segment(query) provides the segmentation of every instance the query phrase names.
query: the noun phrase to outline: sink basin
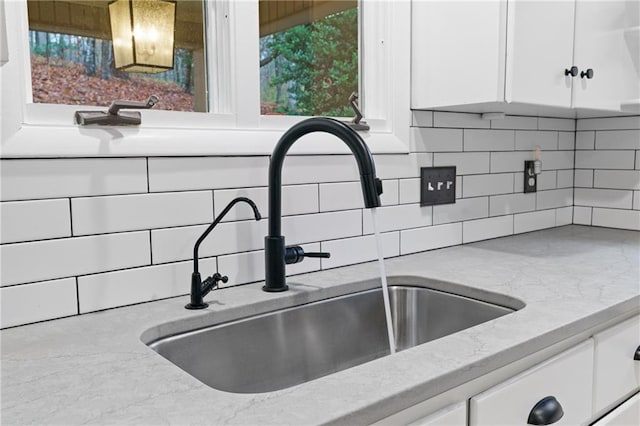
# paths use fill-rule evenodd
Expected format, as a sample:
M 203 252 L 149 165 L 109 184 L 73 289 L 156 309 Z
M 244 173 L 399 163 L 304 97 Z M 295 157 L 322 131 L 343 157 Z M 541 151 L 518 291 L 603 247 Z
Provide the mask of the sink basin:
M 152 349 L 188 373 L 215 389 L 237 393 L 258 393 L 279 390 L 367 362 L 389 354 L 382 290 L 378 288 L 268 313 L 159 339 L 148 344 Z M 414 286 L 394 285 L 389 287 L 389 292 L 397 349 L 403 350 L 456 332 L 513 312 L 514 309 L 432 289 Z

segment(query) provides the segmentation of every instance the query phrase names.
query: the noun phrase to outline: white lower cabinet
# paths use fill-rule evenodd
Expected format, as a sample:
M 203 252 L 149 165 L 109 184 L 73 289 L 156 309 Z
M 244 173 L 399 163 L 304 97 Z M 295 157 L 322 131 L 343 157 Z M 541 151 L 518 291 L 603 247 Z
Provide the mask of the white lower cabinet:
M 640 315 L 595 335 L 594 336 L 595 345 L 594 360 L 595 365 L 594 388 L 594 413 L 597 417 L 618 404 L 622 398 L 640 389 L 640 359 L 635 361 L 636 353 L 640 346 Z M 636 356 L 640 358 L 640 353 Z
M 575 425 L 585 424 L 591 419 L 592 407 L 593 351 L 593 339 L 589 340 L 472 398 L 469 407 L 469 425 L 474 426 L 484 425 L 488 426 L 507 425 L 542 424 Z M 535 407 L 546 412 L 539 416 L 544 422 L 528 422 Z
M 640 394 L 636 394 L 594 424 L 592 426 L 636 426 L 640 425 Z

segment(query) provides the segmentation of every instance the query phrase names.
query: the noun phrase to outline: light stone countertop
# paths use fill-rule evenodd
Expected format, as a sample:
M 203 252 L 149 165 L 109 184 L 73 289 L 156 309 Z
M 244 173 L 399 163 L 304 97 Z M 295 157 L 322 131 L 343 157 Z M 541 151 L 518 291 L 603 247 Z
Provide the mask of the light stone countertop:
M 449 336 L 374 361 L 279 391 L 259 394 L 234 394 L 211 389 L 149 349 L 142 341 L 187 329 L 209 325 L 289 306 L 369 288 L 379 272 L 377 263 L 369 263 L 288 278 L 291 292 L 262 293 L 260 283 L 214 291 L 205 299 L 212 304 L 206 311 L 188 311 L 183 308 L 189 297 L 180 297 L 0 331 L 2 359 L 1 374 L 1 424 L 146 424 L 151 425 L 174 424 L 367 424 L 387 416 L 608 321 L 622 319 L 640 311 L 640 232 L 576 226 L 568 226 L 386 260 L 388 276 L 425 277 L 446 282 L 441 287 L 455 293 L 464 285 L 466 295 L 511 304 L 514 297 L 527 305 L 521 310 Z

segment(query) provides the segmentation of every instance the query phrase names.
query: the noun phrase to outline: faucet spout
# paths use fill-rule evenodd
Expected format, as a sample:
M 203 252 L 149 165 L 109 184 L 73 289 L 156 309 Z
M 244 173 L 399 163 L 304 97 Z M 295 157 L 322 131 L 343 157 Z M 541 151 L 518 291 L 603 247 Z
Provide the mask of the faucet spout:
M 285 255 L 286 249 L 281 229 L 281 205 L 282 169 L 285 157 L 290 148 L 298 139 L 307 134 L 315 132 L 324 132 L 336 136 L 346 144 L 355 158 L 359 171 L 365 208 L 375 208 L 381 205 L 379 196 L 382 192 L 382 181 L 376 177 L 375 166 L 372 155 L 362 138 L 346 124 L 333 119 L 321 117 L 315 117 L 303 121 L 290 128 L 280 139 L 273 152 L 269 168 L 269 219 L 268 234 L 265 238 L 265 285 L 262 289 L 269 292 L 285 291 L 288 287 L 285 282 Z

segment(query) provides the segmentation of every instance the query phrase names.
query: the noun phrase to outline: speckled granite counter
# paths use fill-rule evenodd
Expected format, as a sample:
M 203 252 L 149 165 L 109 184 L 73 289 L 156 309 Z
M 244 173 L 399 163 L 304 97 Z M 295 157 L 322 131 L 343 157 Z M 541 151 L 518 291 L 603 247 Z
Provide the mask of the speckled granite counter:
M 523 301 L 526 307 L 514 313 L 449 336 L 368 363 L 277 392 L 258 394 L 231 394 L 209 388 L 152 351 L 141 341 L 189 328 L 213 324 L 279 308 L 370 288 L 377 275 L 377 264 L 369 263 L 290 278 L 291 292 L 277 294 L 263 293 L 259 283 L 217 291 L 205 298 L 212 304 L 206 311 L 185 311 L 187 296 L 22 327 L 2 331 L 2 424 L 289 424 L 294 425 L 327 423 L 363 424 L 375 421 L 605 322 L 640 312 L 640 232 L 569 226 L 387 260 L 388 276 L 426 277 L 447 282 L 439 284 L 457 293 L 460 284 L 469 287 L 464 293 L 500 302 L 500 294 Z

